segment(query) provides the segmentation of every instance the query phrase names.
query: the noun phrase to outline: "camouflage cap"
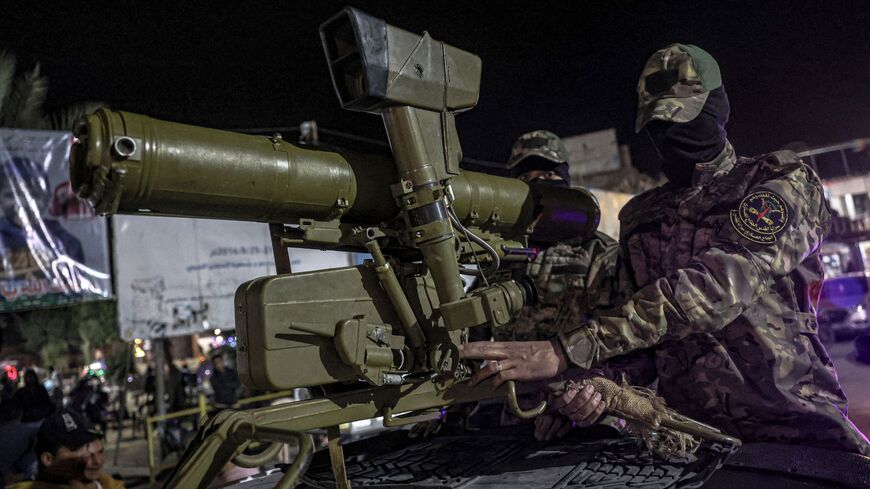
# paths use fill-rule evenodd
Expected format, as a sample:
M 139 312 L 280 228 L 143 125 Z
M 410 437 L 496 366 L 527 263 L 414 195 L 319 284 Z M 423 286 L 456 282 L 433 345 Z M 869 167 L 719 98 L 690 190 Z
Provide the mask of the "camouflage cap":
M 561 140 L 558 136 L 548 131 L 542 130 L 537 130 L 522 135 L 517 140 L 512 147 L 510 158 L 507 165 L 507 169 L 512 169 L 525 159 L 531 156 L 535 156 L 547 159 L 556 164 L 568 162 L 568 153 Z
M 693 120 L 701 111 L 710 92 L 723 85 L 718 64 L 711 55 L 699 47 L 688 44 L 673 44 L 655 52 L 649 59 L 642 71 L 637 89 L 639 98 L 636 126 L 637 133 L 651 120 L 656 119 L 672 122 L 683 123 Z

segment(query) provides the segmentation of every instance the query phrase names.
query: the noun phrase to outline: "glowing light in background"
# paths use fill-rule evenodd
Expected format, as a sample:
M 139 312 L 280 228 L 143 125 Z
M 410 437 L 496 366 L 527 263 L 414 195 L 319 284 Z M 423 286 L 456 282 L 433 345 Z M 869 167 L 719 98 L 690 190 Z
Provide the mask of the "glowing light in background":
M 145 351 L 143 348 L 143 341 L 140 337 L 133 340 L 133 352 L 135 358 L 144 358 L 146 355 Z
M 106 372 L 106 364 L 101 360 L 97 360 L 89 365 L 85 366 L 82 371 L 82 376 L 88 376 L 103 377 Z
M 17 382 L 19 374 L 17 368 L 14 366 L 8 364 L 3 367 L 8 379 L 13 382 Z

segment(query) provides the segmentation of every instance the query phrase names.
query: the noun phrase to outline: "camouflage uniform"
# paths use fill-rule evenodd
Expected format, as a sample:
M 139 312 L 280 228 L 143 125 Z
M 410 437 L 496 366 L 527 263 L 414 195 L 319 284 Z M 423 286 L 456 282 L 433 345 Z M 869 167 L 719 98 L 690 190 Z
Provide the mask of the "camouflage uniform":
M 526 308 L 517 319 L 507 326 L 495 331 L 495 338 L 501 340 L 530 340 L 551 338 L 560 328 L 587 319 L 589 311 L 610 305 L 609 292 L 615 288 L 616 272 L 617 242 L 605 234 L 598 232 L 593 238 L 583 243 L 558 243 L 543 249 L 524 272 L 534 280 L 540 294 L 538 306 Z M 567 167 L 568 155 L 559 137 L 548 131 L 538 130 L 522 135 L 513 146 L 507 167 L 516 177 L 528 170 L 529 157 L 536 157 L 540 161 L 532 165 L 537 169 L 554 168 L 560 165 Z
M 587 323 L 559 332 L 559 337 L 571 361 L 584 369 L 631 350 L 654 347 L 654 368 L 659 380 L 659 393 L 682 414 L 708 423 L 746 441 L 788 442 L 870 454 L 867 440 L 846 417 L 847 402 L 830 359 L 818 337 L 814 298 L 810 294 L 810 286 L 824 277 L 819 251 L 831 219 L 818 177 L 792 152 L 784 151 L 752 158 L 738 158 L 728 142 L 717 159 L 696 165 L 691 187 L 675 188 L 668 184 L 635 197 L 621 210 L 620 258 L 624 263 L 619 284 L 627 299 L 621 306 L 599 314 Z M 694 46 L 674 45 L 658 52 L 648 64 L 641 79 L 639 128 L 652 118 L 676 121 L 677 117 L 690 119 L 700 111 L 698 96 L 708 91 L 692 63 Z M 678 72 L 677 86 L 665 94 L 644 90 L 648 75 L 665 69 Z
M 583 244 L 557 244 L 543 250 L 527 268 L 526 274 L 534 280 L 539 292 L 539 301 L 537 307 L 528 307 L 509 325 L 496 331 L 496 339 L 531 340 L 551 338 L 560 329 L 588 318 L 593 310 L 610 305 L 608 290 L 615 288 L 616 273 L 617 242 L 603 233 L 596 233 L 595 237 Z

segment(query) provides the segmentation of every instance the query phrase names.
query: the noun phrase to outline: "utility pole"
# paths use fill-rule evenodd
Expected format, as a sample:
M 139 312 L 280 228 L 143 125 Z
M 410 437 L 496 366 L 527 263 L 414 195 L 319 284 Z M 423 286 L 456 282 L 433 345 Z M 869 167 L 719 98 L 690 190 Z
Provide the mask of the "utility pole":
M 154 343 L 155 367 L 155 402 L 158 417 L 166 414 L 165 393 L 165 383 L 166 379 L 165 370 L 165 338 L 155 338 Z M 157 453 L 161 461 L 165 455 L 162 450 L 163 445 L 162 441 L 165 434 L 163 421 L 157 422 L 158 444 Z

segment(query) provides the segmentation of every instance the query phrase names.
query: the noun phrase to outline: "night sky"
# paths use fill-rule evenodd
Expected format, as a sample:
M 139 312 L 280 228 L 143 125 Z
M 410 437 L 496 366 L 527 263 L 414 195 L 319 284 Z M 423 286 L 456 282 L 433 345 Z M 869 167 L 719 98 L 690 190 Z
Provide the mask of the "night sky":
M 318 25 L 349 3 L 411 32 L 429 31 L 433 37 L 479 55 L 484 63 L 479 106 L 457 117 L 465 156 L 495 161 L 505 161 L 514 138 L 527 130 L 546 128 L 564 136 L 616 126 L 620 141 L 637 149 L 635 164 L 644 170 L 654 169 L 657 163 L 643 152 L 642 140 L 633 134 L 636 79 L 649 53 L 673 41 L 698 44 L 718 59 L 732 106 L 729 136 L 742 155 L 776 150 L 788 142 L 803 141 L 813 146 L 870 136 L 870 10 L 866 3 L 843 4 L 815 2 L 476 2 L 357 1 L 257 2 L 49 2 L 0 0 L 0 47 L 14 51 L 26 68 L 38 60 L 51 83 L 47 104 L 49 109 L 80 101 L 103 101 L 114 107 L 176 121 L 220 128 L 288 127 L 313 118 L 323 127 L 385 140 L 383 125 L 377 116 L 341 111 L 333 91 L 317 33 Z

